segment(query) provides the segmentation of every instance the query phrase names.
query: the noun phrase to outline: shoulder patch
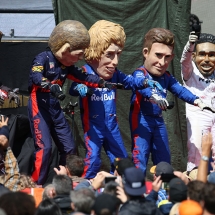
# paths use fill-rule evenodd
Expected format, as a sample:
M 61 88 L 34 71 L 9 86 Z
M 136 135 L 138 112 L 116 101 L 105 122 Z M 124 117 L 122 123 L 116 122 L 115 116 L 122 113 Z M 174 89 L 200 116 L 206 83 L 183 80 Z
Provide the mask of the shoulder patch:
M 33 72 L 42 72 L 43 70 L 43 66 L 33 66 L 32 69 Z

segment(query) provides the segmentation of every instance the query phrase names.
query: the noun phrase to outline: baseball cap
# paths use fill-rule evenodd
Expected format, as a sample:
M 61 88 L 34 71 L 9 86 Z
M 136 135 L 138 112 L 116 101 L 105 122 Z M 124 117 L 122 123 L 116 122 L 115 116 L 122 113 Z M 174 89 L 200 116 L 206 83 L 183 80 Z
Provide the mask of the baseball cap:
M 120 206 L 120 202 L 119 200 L 116 196 L 105 193 L 101 193 L 103 194 L 99 194 L 96 198 L 94 204 L 92 208 L 95 211 L 96 215 L 104 214 L 102 213 L 105 211 L 109 213 L 107 214 L 112 214 L 117 211 L 119 204 Z
M 169 163 L 163 161 L 161 162 L 160 162 L 156 165 L 151 167 L 150 169 L 150 173 L 155 174 L 157 176 L 161 175 L 162 173 L 165 174 L 173 174 L 174 169 L 173 168 Z
M 174 203 L 179 202 L 180 202 L 187 199 L 187 187 L 183 181 L 179 178 L 173 178 L 169 183 L 169 200 Z
M 185 174 L 187 178 L 189 178 L 191 180 L 196 180 L 197 178 L 198 171 L 198 167 L 194 167 L 191 171 L 186 171 L 182 173 Z
M 131 159 L 129 158 L 115 158 L 114 163 L 115 168 L 117 172 L 121 177 L 125 169 L 131 167 L 135 167 L 135 166 Z
M 122 177 L 123 179 L 123 183 L 125 192 L 129 195 L 134 196 L 140 196 L 144 194 L 146 190 L 145 181 L 145 176 L 142 170 L 135 167 L 128 167 L 130 168 L 126 168 Z
M 191 215 L 189 214 L 196 215 L 201 215 L 203 214 L 203 210 L 200 204 L 197 202 L 193 200 L 184 200 L 186 201 L 182 201 L 180 204 L 178 210 L 179 208 L 179 214 L 182 215 Z

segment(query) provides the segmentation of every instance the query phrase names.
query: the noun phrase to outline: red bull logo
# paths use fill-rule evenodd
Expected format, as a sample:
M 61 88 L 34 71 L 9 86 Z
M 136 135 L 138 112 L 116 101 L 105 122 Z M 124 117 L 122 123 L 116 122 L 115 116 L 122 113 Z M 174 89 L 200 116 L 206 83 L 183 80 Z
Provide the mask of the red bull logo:
M 40 119 L 35 119 L 34 122 L 34 130 L 36 139 L 36 143 L 40 148 L 44 148 L 44 147 L 41 141 L 42 137 L 41 130 L 40 132 L 39 127 Z

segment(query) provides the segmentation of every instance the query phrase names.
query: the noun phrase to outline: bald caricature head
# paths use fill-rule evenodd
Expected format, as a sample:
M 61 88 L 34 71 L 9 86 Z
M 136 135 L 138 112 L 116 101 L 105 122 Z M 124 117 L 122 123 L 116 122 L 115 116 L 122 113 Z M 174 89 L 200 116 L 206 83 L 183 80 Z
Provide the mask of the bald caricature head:
M 90 42 L 90 38 L 88 32 L 86 28 L 81 22 L 74 20 L 66 20 L 61 22 L 54 28 L 54 29 L 51 34 L 49 39 L 48 44 L 51 50 L 55 56 L 63 65 L 68 66 L 72 65 L 78 61 L 78 60 L 83 59 L 83 57 L 84 49 L 88 47 Z

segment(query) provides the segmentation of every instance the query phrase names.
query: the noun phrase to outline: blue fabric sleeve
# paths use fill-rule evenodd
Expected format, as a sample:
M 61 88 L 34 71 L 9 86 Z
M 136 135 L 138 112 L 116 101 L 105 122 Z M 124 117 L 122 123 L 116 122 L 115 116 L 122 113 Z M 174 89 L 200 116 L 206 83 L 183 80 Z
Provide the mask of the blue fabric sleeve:
M 71 85 L 70 89 L 69 90 L 69 94 L 72 96 L 77 96 L 75 97 L 79 96 L 79 92 L 78 91 L 74 89 L 78 84 L 79 83 L 73 82 Z
M 119 83 L 123 84 L 126 90 L 131 90 L 129 89 L 135 90 L 142 89 L 144 88 L 144 84 L 145 76 L 143 75 L 137 76 L 135 77 L 131 75 L 127 75 L 118 70 L 117 69 L 117 73 L 118 83 Z M 141 72 L 142 74 L 144 73 L 142 72 Z
M 147 88 L 139 90 L 138 91 L 142 96 L 148 99 L 151 97 L 153 89 L 149 87 L 147 87 Z M 145 79 L 147 78 L 145 77 L 143 72 L 139 70 L 135 70 L 137 71 L 134 71 L 133 76 L 135 78 L 139 78 L 143 77 Z
M 169 91 L 175 95 L 180 99 L 181 99 L 186 102 L 190 104 L 194 104 L 194 100 L 198 99 L 199 97 L 195 95 L 187 89 L 184 87 L 171 75 L 170 78 L 168 88 Z

